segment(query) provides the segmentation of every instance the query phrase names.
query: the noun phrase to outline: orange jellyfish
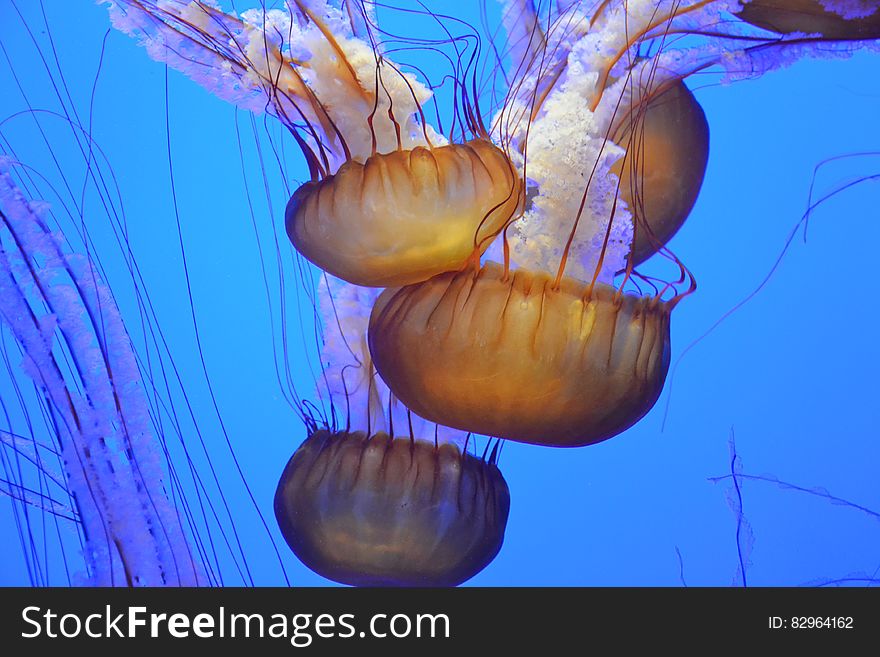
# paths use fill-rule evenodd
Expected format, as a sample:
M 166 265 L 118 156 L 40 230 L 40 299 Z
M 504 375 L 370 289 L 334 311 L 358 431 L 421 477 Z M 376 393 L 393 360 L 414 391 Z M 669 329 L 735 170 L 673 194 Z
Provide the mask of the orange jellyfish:
M 880 39 L 880 4 L 867 0 L 862 3 L 828 0 L 753 0 L 744 4 L 737 15 L 742 19 L 752 24 L 767 30 L 783 34 L 796 33 L 818 34 L 829 40 L 857 40 Z
M 509 1 L 504 24 L 516 26 L 510 47 L 519 78 L 494 121 L 494 134 L 505 150 L 520 156 L 522 174 L 530 188 L 524 212 L 502 234 L 503 265 L 488 263 L 383 292 L 372 311 L 368 344 L 378 372 L 398 399 L 422 417 L 454 428 L 542 445 L 581 446 L 607 439 L 630 427 L 652 409 L 663 387 L 669 363 L 671 311 L 680 300 L 695 290 L 695 279 L 674 254 L 662 248 L 688 214 L 701 185 L 707 157 L 708 131 L 703 113 L 682 80 L 710 66 L 725 66 L 731 75 L 769 70 L 786 58 L 774 58 L 774 43 L 745 48 L 730 57 L 723 45 L 703 44 L 691 50 L 664 52 L 665 40 L 719 20 L 711 3 L 660 3 L 643 13 L 624 4 L 602 2 L 589 17 L 580 3 L 564 3 L 545 30 L 531 2 Z M 657 250 L 678 270 L 667 282 L 636 270 L 635 266 Z M 652 286 L 654 294 L 643 296 L 642 286 Z
M 514 215 L 520 195 L 518 178 L 507 156 L 487 139 L 480 138 L 461 144 L 417 146 L 413 149 L 371 154 L 363 163 L 350 159 L 334 174 L 302 185 L 291 198 L 285 214 L 288 235 L 299 252 L 327 272 L 352 283 L 370 286 L 401 285 L 424 280 L 438 273 L 459 269 L 476 253 L 477 258 Z
M 630 427 L 652 407 L 660 394 L 669 364 L 669 320 L 673 303 L 622 293 L 605 284 L 589 285 L 568 277 L 555 283 L 549 274 L 521 269 L 510 272 L 491 262 L 477 272 L 468 271 L 438 276 L 425 283 L 385 291 L 375 305 L 370 324 L 370 349 L 382 378 L 404 403 L 420 416 L 461 429 L 529 443 L 557 446 L 581 446 L 607 439 Z
M 369 350 L 379 373 L 396 397 L 421 417 L 458 429 L 528 443 L 565 447 L 583 446 L 605 440 L 629 428 L 653 407 L 664 385 L 670 358 L 670 316 L 675 305 L 695 288 L 692 276 L 672 254 L 664 254 L 679 272 L 668 285 L 636 272 L 630 255 L 646 196 L 654 202 L 660 219 L 639 254 L 656 251 L 684 219 L 701 181 L 706 152 L 696 152 L 693 181 L 673 200 L 661 175 L 656 184 L 637 169 L 625 186 L 636 191 L 632 212 L 619 202 L 623 190 L 616 172 L 626 173 L 626 158 L 639 162 L 639 150 L 649 151 L 645 133 L 657 135 L 656 154 L 663 165 L 671 152 L 662 152 L 663 130 L 683 114 L 684 133 L 696 126 L 696 142 L 705 141 L 705 120 L 675 71 L 665 70 L 654 76 L 653 62 L 634 57 L 626 64 L 624 55 L 638 49 L 638 38 L 664 26 L 655 16 L 636 17 L 608 9 L 604 19 L 594 23 L 564 16 L 562 33 L 553 27 L 534 39 L 534 30 L 519 38 L 539 45 L 522 53 L 524 81 L 494 121 L 505 149 L 522 154 L 523 176 L 531 186 L 528 205 L 501 237 L 504 261 L 439 275 L 425 282 L 386 290 L 374 305 L 369 328 Z M 585 47 L 564 59 L 565 39 L 603 42 L 603 48 Z M 637 280 L 654 287 L 653 295 L 642 295 Z M 633 80 L 653 80 L 643 90 Z M 520 10 L 529 3 L 509 3 Z
M 337 582 L 361 586 L 455 586 L 472 577 L 492 561 L 501 547 L 509 506 L 509 491 L 492 457 L 486 460 L 462 451 L 450 443 L 437 445 L 408 437 L 391 438 L 389 434 L 317 430 L 298 448 L 284 470 L 275 495 L 275 512 L 281 531 L 295 555 L 312 570 Z
M 673 79 L 659 86 L 639 85 L 636 99 L 616 122 L 612 130 L 612 140 L 627 149 L 628 155 L 617 162 L 611 170 L 620 177 L 620 194 L 634 216 L 634 229 L 631 259 L 636 266 L 655 253 L 673 237 L 688 217 L 696 201 L 703 182 L 709 154 L 709 126 L 701 106 L 681 79 Z
M 289 238 L 300 253 L 323 270 L 352 283 L 369 286 L 401 285 L 424 280 L 435 274 L 459 268 L 481 253 L 518 212 L 522 186 L 508 156 L 490 141 L 476 108 L 470 106 L 463 79 L 456 85 L 456 143 L 452 143 L 428 124 L 423 108 L 433 95 L 430 89 L 387 57 L 376 31 L 372 5 L 335 7 L 323 2 L 292 0 L 288 11 L 257 9 L 233 17 L 207 2 L 120 0 L 110 8 L 115 27 L 141 38 L 152 55 L 187 73 L 210 90 L 244 108 L 273 113 L 292 134 L 308 162 L 311 178 L 291 195 L 284 216 Z
M 502 545 L 510 505 L 508 487 L 497 465 L 498 443 L 480 457 L 468 451 L 470 436 L 425 422 L 400 404 L 376 375 L 365 340 L 369 313 L 378 292 L 323 277 L 318 290 L 325 338 L 322 347 L 323 372 L 317 384 L 319 394 L 332 411 L 317 421 L 305 414 L 310 434 L 285 466 L 276 491 L 274 506 L 279 527 L 291 550 L 312 570 L 339 583 L 363 586 L 454 586 L 474 576 L 493 560 Z M 344 412 L 345 427 L 337 428 L 333 418 Z
M 290 198 L 285 215 L 286 232 L 299 252 L 323 270 L 351 283 L 368 286 L 400 285 L 421 281 L 441 272 L 459 269 L 471 258 L 479 256 L 516 213 L 521 196 L 519 178 L 507 155 L 490 141 L 475 109 L 461 106 L 460 114 L 471 138 L 463 143 L 450 143 L 429 129 L 421 104 L 431 93 L 378 54 L 364 55 L 365 41 L 337 38 L 319 16 L 302 2 L 296 4 L 307 19 L 303 32 L 320 32 L 336 66 L 330 82 L 312 83 L 308 100 L 315 115 L 325 117 L 341 147 L 345 158 L 339 169 L 328 168 L 312 157 L 312 180 L 302 185 Z M 346 123 L 337 119 L 333 110 L 341 85 L 347 89 Z M 379 114 L 385 114 L 388 125 L 380 125 Z M 349 142 L 360 142 L 360 148 L 353 148 Z

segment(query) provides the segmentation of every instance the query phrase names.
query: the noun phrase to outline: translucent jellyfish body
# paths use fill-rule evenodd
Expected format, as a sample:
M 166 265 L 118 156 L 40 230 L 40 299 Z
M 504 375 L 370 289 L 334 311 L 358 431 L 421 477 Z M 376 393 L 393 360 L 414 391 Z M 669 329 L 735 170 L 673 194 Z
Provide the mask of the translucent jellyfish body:
M 855 40 L 880 38 L 880 4 L 873 0 L 865 0 L 861 3 L 856 0 L 832 0 L 753 0 L 744 4 L 738 15 L 742 19 L 764 29 L 784 34 L 800 32 L 810 34 L 817 33 L 830 40 Z
M 377 301 L 370 320 L 369 345 L 375 366 L 393 393 L 419 416 L 459 429 L 529 443 L 557 446 L 582 446 L 605 440 L 630 427 L 650 410 L 660 394 L 669 365 L 669 330 L 671 303 L 625 294 L 603 284 L 589 285 L 564 277 L 556 287 L 551 275 L 520 270 L 505 274 L 503 267 L 490 262 L 477 273 L 470 271 L 442 275 L 421 284 L 385 291 Z
M 509 491 L 492 457 L 488 461 L 460 451 L 454 444 L 434 444 L 408 438 L 392 438 L 382 432 L 369 437 L 363 432 L 330 432 L 321 430 L 313 433 L 297 450 L 285 468 L 275 495 L 275 512 L 281 531 L 294 553 L 315 572 L 341 583 L 365 586 L 454 586 L 474 576 L 494 558 L 502 544 L 509 508 Z
M 334 175 L 301 186 L 291 198 L 286 211 L 286 231 L 297 250 L 320 268 L 350 283 L 366 286 L 404 285 L 421 281 L 439 273 L 460 269 L 471 257 L 478 257 L 514 216 L 521 195 L 518 177 L 506 154 L 486 140 L 476 139 L 466 143 L 374 154 L 363 163 L 348 160 Z
M 614 141 L 627 149 L 627 156 L 617 161 L 611 170 L 620 176 L 620 197 L 625 200 L 633 215 L 634 227 L 631 255 L 634 266 L 643 262 L 668 242 L 682 226 L 693 208 L 702 185 L 709 154 L 709 128 L 704 112 L 694 96 L 681 80 L 672 80 L 637 94 L 630 111 L 616 123 L 612 137 Z

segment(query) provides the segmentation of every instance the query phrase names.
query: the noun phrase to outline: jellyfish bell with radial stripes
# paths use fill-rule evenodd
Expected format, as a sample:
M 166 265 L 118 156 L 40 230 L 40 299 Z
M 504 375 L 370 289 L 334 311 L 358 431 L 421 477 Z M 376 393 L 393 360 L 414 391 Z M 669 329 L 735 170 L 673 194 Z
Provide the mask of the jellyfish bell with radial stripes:
M 665 244 L 688 215 L 702 182 L 709 145 L 704 113 L 682 82 L 689 76 L 714 66 L 734 76 L 762 74 L 787 61 L 789 44 L 745 37 L 746 46 L 731 52 L 723 39 L 740 37 L 736 30 L 724 34 L 724 4 L 651 0 L 626 3 L 560 3 L 539 14 L 531 1 L 505 2 L 504 23 L 509 35 L 507 46 L 519 79 L 493 121 L 494 137 L 515 159 L 530 190 L 524 212 L 505 231 L 489 263 L 384 291 L 373 310 L 368 340 L 377 370 L 399 400 L 427 419 L 466 431 L 482 432 L 517 441 L 556 446 L 582 446 L 608 439 L 632 426 L 653 407 L 664 385 L 670 354 L 670 315 L 678 302 L 696 289 L 695 278 Z M 669 35 L 700 33 L 710 25 L 722 40 L 665 51 Z M 661 255 L 659 266 L 673 267 L 670 275 L 635 268 L 655 252 Z
M 289 239 L 301 254 L 325 271 L 354 284 L 370 286 L 401 285 L 425 280 L 435 274 L 461 268 L 469 259 L 478 258 L 515 215 L 520 204 L 521 184 L 509 157 L 490 141 L 477 112 L 466 106 L 468 99 L 461 97 L 454 101 L 472 137 L 462 143 L 449 143 L 429 127 L 421 105 L 430 97 L 430 91 L 384 58 L 367 52 L 365 41 L 336 36 L 323 18 L 303 3 L 296 2 L 308 21 L 303 31 L 318 31 L 335 58 L 335 80 L 347 89 L 347 97 L 354 99 L 343 122 L 321 102 L 321 93 L 311 95 L 314 115 L 325 116 L 345 159 L 338 168 L 321 161 L 320 150 L 312 156 L 312 180 L 299 187 L 290 198 L 284 216 Z M 360 106 L 360 116 L 352 116 L 351 108 Z
M 334 174 L 299 187 L 288 202 L 285 218 L 288 235 L 298 251 L 319 267 L 351 283 L 378 287 L 419 282 L 439 273 L 460 269 L 469 259 L 478 258 L 515 214 L 521 192 L 517 176 L 507 156 L 487 139 L 478 138 L 462 144 L 429 145 L 371 155 L 363 162 L 348 160 Z
M 325 336 L 321 355 L 325 368 L 317 387 L 326 404 L 346 416 L 346 427 L 337 429 L 327 416 L 307 423 L 309 435 L 283 469 L 274 498 L 275 517 L 283 535 L 294 554 L 313 571 L 336 582 L 358 586 L 455 586 L 475 576 L 495 558 L 503 541 L 510 504 L 508 487 L 497 465 L 498 443 L 480 455 L 469 452 L 469 435 L 436 426 L 415 416 L 394 398 L 376 374 L 366 344 L 367 320 L 377 292 L 324 277 L 318 291 Z
M 424 111 L 433 91 L 387 56 L 375 25 L 374 6 L 369 3 L 345 3 L 338 7 L 324 0 L 290 0 L 288 10 L 247 10 L 235 17 L 210 4 L 170 0 L 161 3 L 138 0 L 113 0 L 111 16 L 118 28 L 142 39 L 153 57 L 167 62 L 239 106 L 275 115 L 290 131 L 308 161 L 311 179 L 294 191 L 286 206 L 284 223 L 293 247 L 321 269 L 354 284 L 370 286 L 400 285 L 424 280 L 437 273 L 458 269 L 481 254 L 520 210 L 522 184 L 507 154 L 491 142 L 462 80 L 455 85 L 456 143 L 431 128 Z M 223 57 L 218 70 L 217 50 Z
M 673 77 L 660 82 L 646 81 L 632 84 L 631 98 L 612 128 L 612 139 L 628 152 L 610 170 L 620 178 L 620 196 L 633 215 L 634 230 L 631 256 L 634 266 L 642 263 L 666 245 L 684 224 L 694 206 L 702 186 L 709 155 L 709 126 L 701 106 L 683 80 Z
M 455 586 L 473 577 L 491 562 L 501 548 L 509 507 L 509 492 L 495 461 L 495 449 L 487 459 L 475 456 L 450 443 L 434 444 L 425 440 L 379 432 L 368 435 L 362 431 L 330 431 L 323 429 L 312 432 L 291 458 L 281 476 L 275 496 L 275 512 L 281 531 L 295 555 L 312 570 L 337 582 L 359 586 Z
M 674 255 L 663 254 L 675 269 L 668 283 L 637 273 L 632 255 L 647 201 L 676 228 L 687 214 L 700 183 L 705 162 L 705 119 L 681 82 L 684 74 L 668 69 L 655 70 L 653 60 L 637 57 L 639 42 L 630 35 L 651 34 L 656 15 L 623 12 L 609 5 L 596 22 L 577 14 L 582 8 L 573 2 L 545 26 L 527 3 L 509 2 L 512 53 L 524 75 L 522 83 L 495 118 L 496 137 L 506 150 L 521 154 L 522 174 L 532 188 L 524 213 L 506 231 L 490 255 L 499 261 L 437 276 L 425 282 L 386 290 L 374 305 L 369 328 L 369 347 L 377 369 L 395 396 L 421 416 L 447 426 L 526 443 L 562 447 L 588 446 L 619 434 L 640 420 L 655 404 L 663 388 L 670 360 L 670 316 L 675 305 L 694 289 L 693 277 Z M 688 140 L 665 132 L 687 111 L 692 116 L 684 129 L 698 132 L 692 184 L 671 179 L 654 182 L 642 169 L 626 184 L 642 202 L 621 203 L 623 163 L 640 148 L 660 152 L 659 142 Z M 655 235 L 651 252 L 658 250 L 668 236 Z M 690 187 L 672 202 L 676 184 Z M 675 149 L 668 149 L 659 160 L 671 160 Z M 668 92 L 663 104 L 651 104 Z M 639 246 L 641 260 L 649 255 Z
M 669 365 L 669 320 L 673 304 L 654 298 L 623 294 L 607 284 L 590 285 L 565 277 L 556 285 L 549 274 L 521 269 L 506 272 L 502 266 L 490 262 L 478 270 L 438 276 L 425 283 L 385 291 L 375 305 L 370 324 L 370 349 L 382 377 L 404 403 L 421 416 L 460 429 L 535 444 L 564 447 L 581 446 L 603 441 L 627 429 L 648 412 L 659 396 Z

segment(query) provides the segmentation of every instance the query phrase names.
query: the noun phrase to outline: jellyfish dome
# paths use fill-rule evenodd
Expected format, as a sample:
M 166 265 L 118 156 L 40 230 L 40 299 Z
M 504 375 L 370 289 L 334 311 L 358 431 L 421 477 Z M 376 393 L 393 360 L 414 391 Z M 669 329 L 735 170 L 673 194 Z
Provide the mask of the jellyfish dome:
M 310 109 L 318 117 L 327 117 L 322 139 L 339 141 L 344 160 L 339 168 L 321 166 L 322 146 L 307 154 L 313 165 L 313 180 L 298 187 L 286 207 L 285 222 L 290 240 L 300 253 L 326 272 L 354 284 L 379 287 L 417 282 L 448 270 L 456 270 L 481 253 L 516 214 L 521 195 L 519 179 L 507 155 L 490 142 L 484 128 L 472 118 L 469 128 L 475 137 L 461 144 L 449 143 L 428 125 L 421 106 L 432 94 L 415 79 L 400 72 L 393 64 L 371 54 L 368 44 L 338 22 L 335 34 L 328 27 L 335 14 L 328 6 L 325 18 L 304 7 L 309 22 L 300 27 L 299 41 L 316 52 L 331 47 L 336 69 L 324 75 L 303 73 L 303 84 L 308 85 Z M 340 88 L 344 89 L 345 112 L 338 110 Z M 318 121 L 312 135 L 322 128 Z
M 490 262 L 475 275 L 470 271 L 439 276 L 426 283 L 384 292 L 374 307 L 370 328 L 370 348 L 381 376 L 404 403 L 421 416 L 460 429 L 525 442 L 556 446 L 585 446 L 612 437 L 635 423 L 653 406 L 659 396 L 669 364 L 669 323 L 671 304 L 656 299 L 624 295 L 607 285 L 589 286 L 568 277 L 555 286 L 551 276 L 520 269 L 506 275 L 502 267 Z
M 356 284 L 382 287 L 417 282 L 442 272 L 460 269 L 472 256 L 479 256 L 514 215 L 520 196 L 518 177 L 506 155 L 488 140 L 478 138 L 467 143 L 399 150 L 371 156 L 364 163 L 348 161 L 332 176 L 301 186 L 290 199 L 285 216 L 288 235 L 299 252 L 331 274 Z
M 564 32 L 564 38 L 549 28 L 541 42 L 558 61 L 545 64 L 538 53 L 523 52 L 525 80 L 495 121 L 505 149 L 522 155 L 523 176 L 533 188 L 529 205 L 503 236 L 504 249 L 490 254 L 504 260 L 434 277 L 428 281 L 385 291 L 374 306 L 369 329 L 370 352 L 380 375 L 403 403 L 425 418 L 454 428 L 540 445 L 573 447 L 593 444 L 619 434 L 643 417 L 659 398 L 668 368 L 670 314 L 680 296 L 664 301 L 661 291 L 649 297 L 627 292 L 613 283 L 616 273 L 627 268 L 634 237 L 634 211 L 622 200 L 617 169 L 627 156 L 627 147 L 608 138 L 632 118 L 618 112 L 619 105 L 639 107 L 649 95 L 627 84 L 647 71 L 644 63 L 634 59 L 633 70 L 612 79 L 606 51 L 597 51 L 597 42 L 612 43 L 624 33 L 611 19 L 594 32 Z M 563 16 L 565 24 L 588 25 Z M 624 38 L 619 47 L 631 47 Z
M 638 85 L 634 96 L 623 116 L 614 123 L 613 140 L 627 148 L 627 155 L 616 162 L 611 171 L 620 178 L 620 196 L 634 214 L 634 230 L 631 259 L 636 266 L 655 253 L 671 239 L 684 223 L 696 202 L 704 177 L 709 155 L 709 127 L 701 106 L 682 80 L 673 79 L 657 85 Z
M 344 413 L 344 428 L 334 428 L 332 419 L 309 422 L 309 435 L 283 469 L 273 503 L 279 527 L 292 552 L 312 570 L 336 582 L 360 586 L 455 586 L 475 575 L 493 560 L 503 543 L 510 503 L 508 487 L 497 465 L 497 447 L 478 456 L 468 452 L 468 435 L 424 421 L 399 402 L 376 374 L 366 342 L 367 321 L 378 291 L 354 286 L 325 276 L 318 288 L 325 340 L 322 351 L 323 370 L 317 392 L 331 409 L 330 418 Z
M 451 444 L 434 445 L 425 441 L 376 433 L 369 437 L 363 432 L 331 432 L 320 430 L 313 433 L 294 454 L 281 476 L 275 499 L 275 510 L 281 531 L 294 553 L 315 572 L 339 582 L 359 586 L 455 586 L 470 578 L 491 562 L 501 547 L 509 506 L 509 492 L 496 464 L 468 454 Z
M 210 4 L 170 0 L 162 3 L 119 0 L 110 5 L 114 26 L 142 39 L 151 55 L 181 70 L 220 95 L 247 109 L 270 111 L 289 129 L 308 162 L 312 179 L 299 186 L 286 207 L 285 222 L 290 240 L 300 253 L 324 271 L 357 285 L 376 286 L 408 284 L 460 267 L 483 252 L 519 210 L 522 186 L 507 155 L 490 141 L 478 114 L 461 93 L 453 101 L 462 120 L 461 143 L 451 143 L 428 124 L 423 107 L 432 96 L 431 90 L 388 58 L 375 31 L 375 8 L 365 3 L 355 11 L 320 0 L 290 2 L 289 10 L 249 10 L 235 17 Z M 231 44 L 218 59 L 217 43 Z

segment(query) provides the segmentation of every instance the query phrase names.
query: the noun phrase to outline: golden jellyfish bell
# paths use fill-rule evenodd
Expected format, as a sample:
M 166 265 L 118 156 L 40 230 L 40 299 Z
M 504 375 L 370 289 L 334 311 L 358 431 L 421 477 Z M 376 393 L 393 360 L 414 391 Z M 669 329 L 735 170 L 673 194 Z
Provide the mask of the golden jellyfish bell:
M 312 433 L 292 456 L 281 477 L 275 496 L 275 514 L 283 535 L 296 556 L 315 572 L 338 582 L 360 586 L 455 586 L 474 576 L 493 560 L 502 545 L 509 509 L 509 490 L 492 457 L 488 461 L 460 451 L 455 445 L 431 443 L 379 434 L 368 437 L 364 432 L 332 432 L 321 430 Z
M 514 216 L 520 201 L 520 181 L 507 155 L 487 140 L 475 139 L 466 143 L 398 151 L 370 156 L 364 163 L 349 160 L 332 176 L 302 185 L 291 198 L 286 210 L 286 229 L 296 249 L 320 268 L 353 284 L 378 287 L 404 285 L 425 280 L 436 274 L 461 268 L 469 259 L 482 252 Z
M 453 428 L 534 444 L 571 447 L 591 444 L 610 438 L 631 426 L 649 411 L 659 397 L 669 365 L 669 330 L 671 303 L 652 298 L 619 293 L 613 288 L 598 283 L 592 287 L 574 279 L 563 278 L 557 288 L 549 274 L 518 270 L 506 273 L 501 266 L 490 262 L 477 273 L 471 270 L 444 274 L 421 284 L 386 290 L 376 302 L 370 319 L 369 346 L 376 368 L 395 395 L 418 415 Z
M 709 128 L 704 112 L 692 93 L 681 80 L 673 80 L 646 91 L 637 92 L 631 108 L 616 125 L 612 134 L 613 140 L 627 150 L 627 156 L 617 161 L 611 171 L 620 177 L 620 195 L 632 212 L 635 226 L 631 256 L 634 266 L 646 260 L 668 242 L 682 226 L 693 208 L 702 185 L 709 155 Z
M 846 18 L 826 8 L 820 0 L 753 0 L 744 4 L 738 15 L 741 19 L 764 29 L 783 34 L 799 32 L 810 34 L 818 33 L 829 40 L 859 40 L 880 38 L 880 3 L 874 2 L 876 9 L 872 14 L 858 18 Z M 866 2 L 866 7 L 871 7 L 871 2 Z

